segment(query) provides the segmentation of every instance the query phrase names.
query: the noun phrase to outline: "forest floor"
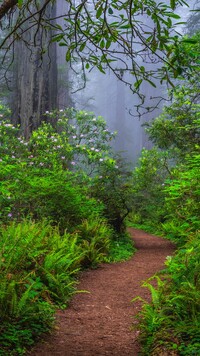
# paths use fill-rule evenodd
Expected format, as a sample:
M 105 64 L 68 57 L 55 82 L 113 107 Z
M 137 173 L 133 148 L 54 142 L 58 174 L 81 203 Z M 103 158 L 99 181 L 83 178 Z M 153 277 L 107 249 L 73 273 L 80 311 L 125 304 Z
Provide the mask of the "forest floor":
M 77 289 L 87 291 L 90 293 L 79 293 L 74 296 L 66 310 L 57 312 L 55 329 L 31 350 L 27 355 L 32 356 L 52 356 L 56 355 L 67 356 L 134 356 L 139 355 L 140 348 L 138 340 L 139 331 L 137 329 L 137 322 L 136 315 L 141 307 L 140 301 L 131 302 L 132 299 L 139 296 L 147 301 L 151 300 L 150 291 L 146 288 L 142 287 L 142 283 L 147 279 L 164 268 L 164 262 L 167 256 L 173 254 L 174 246 L 167 240 L 153 236 L 142 231 L 130 228 L 129 231 L 133 238 L 137 251 L 129 261 L 113 264 L 104 264 L 95 270 L 87 270 L 81 273 L 80 282 Z M 135 325 L 134 331 L 131 327 Z

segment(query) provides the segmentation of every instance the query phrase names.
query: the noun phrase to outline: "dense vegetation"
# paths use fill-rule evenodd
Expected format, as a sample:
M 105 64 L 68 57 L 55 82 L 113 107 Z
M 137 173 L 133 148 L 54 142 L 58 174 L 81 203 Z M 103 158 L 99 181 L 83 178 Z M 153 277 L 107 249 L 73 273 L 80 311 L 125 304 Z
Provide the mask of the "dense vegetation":
M 199 247 L 200 227 L 199 209 L 200 205 L 200 121 L 199 86 L 195 75 L 191 76 L 190 80 L 180 83 L 173 91 L 174 100 L 171 105 L 166 106 L 160 116 L 147 125 L 147 131 L 155 146 L 151 151 L 143 150 L 139 166 L 135 170 L 133 174 L 135 184 L 133 193 L 135 201 L 135 210 L 133 217 L 135 224 L 149 231 L 159 233 L 167 237 L 177 244 L 177 250 L 174 257 L 168 256 L 166 263 L 166 269 L 162 275 L 154 277 L 158 284 L 157 289 L 152 285 L 150 280 L 143 285 L 149 288 L 152 294 L 152 304 L 143 301 L 142 311 L 139 316 L 141 332 L 141 340 L 143 347 L 142 355 L 160 355 L 164 352 L 170 355 L 199 355 L 200 345 L 200 251 Z M 187 47 L 189 56 L 193 52 Z
M 155 2 L 147 1 L 148 7 L 132 8 L 132 15 L 140 16 L 144 10 L 157 27 L 156 37 L 152 32 L 142 49 L 149 48 L 150 53 L 165 50 L 169 60 L 161 79 L 171 83 L 170 73 L 177 79 L 176 86 L 168 95 L 173 98 L 172 103 L 165 107 L 161 115 L 145 126 L 154 146 L 151 150 L 143 150 L 138 165 L 133 172 L 121 158 L 113 153 L 110 143 L 116 134 L 108 131 L 104 120 L 89 113 L 72 109 L 45 113 L 46 120 L 26 139 L 21 134 L 21 128 L 13 125 L 9 120 L 10 112 L 2 105 L 0 109 L 0 186 L 0 312 L 1 318 L 0 333 L 1 355 L 22 354 L 41 334 L 52 327 L 56 308 L 64 308 L 76 290 L 79 271 L 84 268 L 95 268 L 99 263 L 127 259 L 133 252 L 133 247 L 125 231 L 127 222 L 167 237 L 177 244 L 176 256 L 168 256 L 164 273 L 156 277 L 158 288 L 153 287 L 150 280 L 144 284 L 152 291 L 152 303 L 144 302 L 140 315 L 141 341 L 144 355 L 159 355 L 165 352 L 180 355 L 198 355 L 200 348 L 200 293 L 199 200 L 200 190 L 199 186 L 200 158 L 199 146 L 200 128 L 200 90 L 198 81 L 199 67 L 199 33 L 191 39 L 186 38 L 180 42 L 176 36 L 170 37 L 169 33 L 172 26 L 171 18 L 177 18 L 173 12 L 177 4 L 184 1 L 170 1 L 170 9 L 160 2 L 161 18 L 149 9 L 157 9 Z M 119 13 L 120 32 L 114 24 L 111 33 L 107 32 L 96 38 L 94 44 L 103 54 L 99 62 L 97 54 L 84 63 L 86 70 L 96 65 L 101 71 L 111 62 L 104 56 L 112 43 L 117 44 L 117 36 L 132 31 L 135 27 Z M 136 78 L 132 90 L 138 93 L 143 80 L 154 84 L 141 65 L 133 74 Z M 105 13 L 112 15 L 117 1 L 112 1 L 110 7 L 105 9 L 100 1 L 96 9 L 98 13 L 96 18 L 101 27 Z M 67 60 L 73 59 L 75 49 L 70 41 L 68 45 Z M 88 48 L 80 42 L 79 54 Z M 77 10 L 81 19 L 85 11 L 81 7 Z M 82 26 L 91 25 L 90 16 Z M 75 37 L 71 26 L 71 40 Z M 128 4 L 135 2 L 124 2 L 122 9 Z M 167 25 L 160 30 L 160 23 Z M 54 39 L 61 42 L 64 37 Z M 14 6 L 18 1 L 10 1 Z M 123 48 L 125 43 L 122 35 Z
M 112 152 L 110 142 L 115 134 L 108 131 L 104 120 L 100 117 L 96 118 L 93 114 L 71 110 L 47 113 L 50 123 L 45 123 L 38 128 L 26 142 L 20 135 L 19 128 L 14 127 L 6 118 L 10 113 L 1 106 L 0 141 L 0 178 L 1 184 L 0 207 L 1 214 L 0 237 L 0 302 L 1 325 L 0 330 L 1 354 L 23 354 L 26 347 L 32 345 L 39 335 L 52 327 L 56 307 L 65 307 L 76 288 L 78 273 L 83 268 L 94 268 L 101 262 L 117 261 L 129 258 L 133 253 L 134 249 L 130 239 L 126 234 L 124 220 L 128 212 L 128 196 L 130 175 L 125 167 Z
M 52 327 L 56 307 L 66 307 L 67 303 L 75 291 L 80 269 L 90 267 L 94 268 L 101 262 L 126 259 L 133 253 L 133 247 L 125 232 L 127 222 L 151 231 L 165 235 L 177 244 L 177 251 L 174 257 L 168 256 L 164 274 L 156 277 L 158 288 L 153 287 L 150 280 L 144 284 L 152 291 L 152 304 L 144 302 L 141 314 L 139 314 L 143 355 L 157 354 L 163 350 L 173 351 L 180 355 L 197 355 L 200 347 L 199 320 L 200 293 L 199 266 L 200 253 L 199 244 L 199 179 L 200 165 L 199 142 L 200 118 L 199 90 L 194 79 L 173 90 L 174 99 L 171 105 L 166 106 L 160 116 L 147 125 L 147 131 L 155 147 L 150 150 L 143 150 L 139 163 L 132 173 L 122 159 L 113 153 L 110 144 L 115 134 L 108 131 L 104 120 L 90 113 L 73 110 L 46 113 L 49 122 L 41 125 L 26 142 L 21 136 L 19 128 L 13 126 L 8 120 L 9 112 L 1 105 L 0 146 L 1 154 L 0 165 L 1 191 L 0 260 L 1 280 L 0 287 L 1 313 L 2 321 L 0 330 L 1 354 L 23 354 L 26 348 L 34 343 L 38 336 Z

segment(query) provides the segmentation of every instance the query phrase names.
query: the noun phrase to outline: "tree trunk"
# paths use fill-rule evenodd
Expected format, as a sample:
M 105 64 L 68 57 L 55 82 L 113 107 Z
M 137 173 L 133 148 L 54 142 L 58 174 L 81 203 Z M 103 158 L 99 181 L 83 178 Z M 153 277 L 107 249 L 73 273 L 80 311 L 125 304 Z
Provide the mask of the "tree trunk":
M 37 32 L 36 26 L 27 30 L 27 26 L 21 39 L 15 43 L 15 54 L 13 82 L 12 110 L 12 123 L 20 125 L 22 134 L 27 138 L 30 136 L 31 131 L 39 126 L 42 120 L 48 121 L 48 116 L 43 114 L 47 111 L 51 111 L 57 107 L 57 72 L 56 49 L 56 43 L 49 44 L 53 32 L 49 29 L 39 28 Z M 45 15 L 48 17 L 55 17 L 56 7 L 49 3 L 45 11 Z M 30 23 L 25 25 L 31 27 Z

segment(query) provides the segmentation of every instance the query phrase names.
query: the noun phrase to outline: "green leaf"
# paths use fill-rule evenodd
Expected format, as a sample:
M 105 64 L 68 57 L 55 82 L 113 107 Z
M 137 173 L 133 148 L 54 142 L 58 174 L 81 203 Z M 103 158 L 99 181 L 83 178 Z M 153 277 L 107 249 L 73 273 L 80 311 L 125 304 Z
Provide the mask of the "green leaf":
M 174 11 L 175 8 L 175 4 L 176 6 L 175 0 L 170 0 L 170 6 Z
M 139 89 L 140 86 L 143 80 L 141 79 L 139 80 L 138 80 L 134 83 L 134 87 L 137 89 Z
M 105 72 L 102 66 L 100 65 L 97 66 L 97 67 L 101 73 L 105 74 Z
M 64 42 L 60 42 L 59 45 L 60 46 L 66 46 L 68 45 Z
M 144 79 L 151 84 L 155 89 L 156 87 L 155 83 L 148 79 Z
M 103 38 L 100 43 L 100 47 L 103 48 L 105 47 L 105 42 Z
M 98 19 L 102 14 L 103 10 L 102 6 L 100 6 L 97 11 L 96 14 L 96 18 Z
M 171 17 L 176 19 L 180 19 L 180 16 L 174 13 L 165 13 L 166 16 Z
M 197 44 L 199 41 L 196 39 L 185 39 L 181 40 L 182 43 L 186 43 Z
M 63 39 L 64 35 L 65 34 L 61 34 L 54 36 L 51 41 L 54 42 L 58 42 Z
M 110 14 L 113 14 L 113 11 L 111 7 L 108 9 L 108 13 Z
M 110 46 L 112 42 L 109 38 L 106 43 L 106 48 L 107 50 Z
M 86 42 L 82 43 L 79 49 L 79 50 L 81 53 L 84 49 L 86 45 Z
M 66 53 L 66 61 L 69 62 L 71 58 L 71 52 L 69 48 L 68 51 Z

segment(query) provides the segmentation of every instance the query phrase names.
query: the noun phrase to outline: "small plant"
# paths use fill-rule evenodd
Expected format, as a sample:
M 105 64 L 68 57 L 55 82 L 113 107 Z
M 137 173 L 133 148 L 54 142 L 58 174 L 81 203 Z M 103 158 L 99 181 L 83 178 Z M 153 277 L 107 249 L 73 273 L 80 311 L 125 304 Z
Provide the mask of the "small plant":
M 78 238 L 78 242 L 83 249 L 84 257 L 81 264 L 85 267 L 95 267 L 101 262 L 105 262 L 110 249 L 111 239 L 113 235 L 113 231 L 108 225 L 105 219 L 95 218 L 95 216 L 91 216 L 88 220 L 84 220 L 77 228 Z
M 108 262 L 119 262 L 129 260 L 133 255 L 135 251 L 135 250 L 132 238 L 130 237 L 128 233 L 124 233 L 116 236 L 111 240 L 110 251 L 109 255 L 107 259 Z

